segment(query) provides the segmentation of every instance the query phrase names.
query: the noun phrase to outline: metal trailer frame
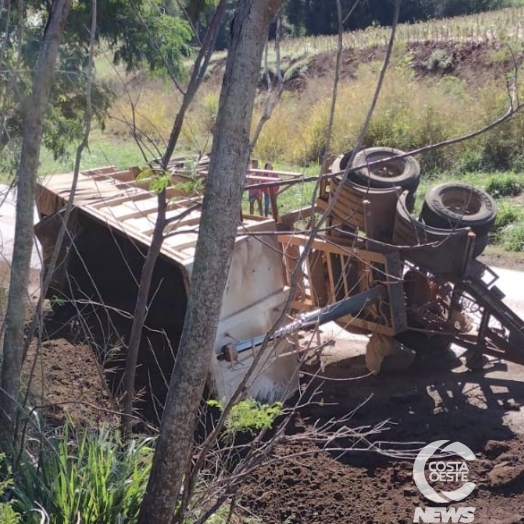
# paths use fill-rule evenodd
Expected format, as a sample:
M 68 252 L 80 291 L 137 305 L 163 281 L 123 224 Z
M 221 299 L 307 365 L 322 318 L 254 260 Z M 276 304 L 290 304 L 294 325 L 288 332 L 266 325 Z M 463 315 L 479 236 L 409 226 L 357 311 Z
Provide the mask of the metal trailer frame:
M 311 244 L 312 252 L 307 259 L 303 273 L 308 282 L 301 291 L 301 300 L 295 300 L 295 307 L 301 308 L 325 306 L 380 285 L 385 287 L 386 295 L 378 304 L 369 305 L 354 313 L 342 315 L 336 322 L 348 329 L 399 337 L 411 331 L 425 333 L 434 340 L 442 340 L 445 348 L 451 341 L 469 350 L 466 363 L 472 367 L 479 365 L 479 356 L 487 354 L 524 365 L 524 321 L 503 302 L 504 294 L 495 284 L 498 278 L 495 272 L 474 258 L 476 236 L 468 227 L 447 230 L 430 227 L 418 221 L 411 215 L 412 199 L 409 194 L 397 187 L 374 189 L 364 187 L 347 180 L 342 187 L 339 178 L 333 177 L 323 184 L 324 191 L 317 201 L 317 210 L 322 211 L 331 210 L 327 218 L 327 231 L 322 238 L 315 238 Z M 407 269 L 415 270 L 432 286 L 450 290 L 450 300 L 446 305 L 448 317 L 441 325 L 420 327 L 412 324 L 404 281 Z M 464 302 L 474 303 L 481 316 L 478 330 L 468 333 L 454 327 L 450 319 L 454 311 L 460 312 Z M 288 278 L 295 265 L 297 254 L 308 242 L 308 235 L 287 233 L 278 236 L 286 254 L 285 261 Z M 323 267 L 319 269 L 319 259 L 323 260 Z M 298 216 L 302 212 L 294 212 L 293 217 Z

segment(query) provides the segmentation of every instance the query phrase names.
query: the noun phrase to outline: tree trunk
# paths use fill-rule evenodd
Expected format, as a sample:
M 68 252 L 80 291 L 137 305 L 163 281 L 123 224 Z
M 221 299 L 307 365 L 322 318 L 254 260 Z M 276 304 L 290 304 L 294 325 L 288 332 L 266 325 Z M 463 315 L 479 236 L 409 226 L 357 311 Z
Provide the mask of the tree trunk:
M 167 210 L 166 190 L 161 190 L 158 196 L 158 212 L 151 243 L 148 250 L 142 271 L 127 352 L 123 386 L 124 392 L 122 427 L 123 435 L 130 436 L 132 428 L 132 415 L 135 381 L 135 376 L 142 333 L 147 313 L 147 306 L 154 268 L 162 247 L 164 236 L 164 229 L 167 224 L 166 214 Z M 203 80 L 216 40 L 226 5 L 226 0 L 221 0 L 217 6 L 194 65 L 189 83 L 180 108 L 174 122 L 167 147 L 163 157 L 161 167 L 166 171 L 181 132 L 186 113 Z
M 0 442 L 7 444 L 13 439 L 15 426 L 24 340 L 24 331 L 27 307 L 30 260 L 34 239 L 33 231 L 35 188 L 45 113 L 53 80 L 54 71 L 60 42 L 71 4 L 71 0 L 54 0 L 33 79 L 33 86 L 30 104 L 24 123 L 24 131 L 20 162 L 17 172 L 17 189 L 16 220 L 13 257 L 5 326 L 0 396 Z
M 166 524 L 171 522 L 192 446 L 197 414 L 214 345 L 224 290 L 232 256 L 241 204 L 243 183 L 249 155 L 249 135 L 256 89 L 263 49 L 269 26 L 283 0 L 240 0 L 233 26 L 233 36 L 226 67 L 216 124 L 209 173 L 207 180 L 184 327 L 162 420 L 150 477 L 139 520 L 140 524 Z

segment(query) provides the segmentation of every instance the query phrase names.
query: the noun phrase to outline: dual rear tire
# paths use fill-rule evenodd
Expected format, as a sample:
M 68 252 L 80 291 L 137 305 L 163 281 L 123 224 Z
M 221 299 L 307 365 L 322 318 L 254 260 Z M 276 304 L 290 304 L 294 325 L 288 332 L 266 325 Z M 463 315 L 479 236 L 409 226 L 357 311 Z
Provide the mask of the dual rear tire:
M 436 228 L 453 230 L 459 228 L 469 227 L 476 234 L 475 245 L 473 252 L 474 258 L 482 253 L 488 244 L 489 234 L 495 222 L 497 213 L 495 202 L 491 196 L 485 192 L 470 185 L 458 183 L 443 183 L 429 189 L 426 194 L 420 217 L 421 221 L 428 225 Z

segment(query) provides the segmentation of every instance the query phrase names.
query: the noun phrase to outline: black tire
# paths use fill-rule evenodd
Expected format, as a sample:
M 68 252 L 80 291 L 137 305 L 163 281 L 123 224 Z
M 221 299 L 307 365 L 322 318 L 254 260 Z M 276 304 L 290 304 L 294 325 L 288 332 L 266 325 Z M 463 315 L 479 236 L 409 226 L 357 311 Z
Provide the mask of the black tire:
M 363 167 L 354 171 L 354 180 L 363 185 L 378 188 L 397 186 L 414 194 L 419 184 L 420 176 L 420 166 L 417 160 L 413 156 L 408 156 L 403 158 L 390 158 L 396 156 L 404 154 L 404 152 L 398 149 L 382 147 L 374 147 L 365 149 L 357 153 L 352 164 L 354 167 L 382 160 L 388 158 L 392 159 L 379 165 L 370 167 Z
M 354 152 L 354 150 L 353 149 L 344 154 L 340 160 L 340 170 L 345 170 L 348 164 L 350 159 Z
M 420 218 L 427 225 L 444 229 L 453 229 L 459 227 L 470 227 L 478 237 L 485 237 L 493 227 L 497 214 L 495 200 L 485 192 L 468 184 L 450 183 L 443 183 L 429 189 L 426 194 Z M 485 243 L 485 239 L 478 238 L 477 244 Z
M 335 159 L 331 165 L 329 171 L 333 173 L 345 171 L 349 161 L 353 153 L 353 150 L 351 150 L 346 153 L 335 158 Z
M 330 168 L 331 173 L 341 172 L 345 171 L 351 158 L 355 150 L 352 149 L 346 153 L 337 157 L 333 163 Z M 375 188 L 379 186 L 370 185 L 367 181 L 364 185 L 362 179 L 355 174 L 357 173 L 350 171 L 347 175 L 346 180 L 350 183 L 356 184 L 360 186 Z
M 392 241 L 393 245 L 402 246 L 400 253 L 402 257 L 420 268 L 425 269 L 434 274 L 443 274 L 462 275 L 464 268 L 464 259 L 469 229 L 465 228 L 459 228 L 452 230 L 433 227 L 418 221 L 410 215 L 407 207 L 406 200 L 409 195 L 408 191 L 404 191 L 398 200 Z

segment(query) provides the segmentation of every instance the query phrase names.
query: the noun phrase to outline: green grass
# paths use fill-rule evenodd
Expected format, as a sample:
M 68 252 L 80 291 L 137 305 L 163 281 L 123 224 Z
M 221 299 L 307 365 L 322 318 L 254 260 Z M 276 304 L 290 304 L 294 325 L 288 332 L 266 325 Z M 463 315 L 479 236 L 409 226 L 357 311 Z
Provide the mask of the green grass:
M 515 174 L 511 173 L 500 176 L 494 175 L 487 180 L 485 188 L 490 195 L 496 198 L 520 195 L 524 190 L 524 182 L 521 176 L 520 177 Z
M 66 425 L 58 436 L 30 448 L 36 452 L 39 445 L 43 446 L 36 458 L 28 456 L 12 479 L 4 481 L 0 469 L 0 497 L 5 489 L 9 489 L 12 500 L 9 504 L 3 504 L 0 498 L 0 524 L 37 524 L 44 522 L 51 524 L 136 524 L 152 463 L 154 438 L 138 436 L 127 442 L 123 442 L 114 429 L 82 429 Z M 280 403 L 270 406 L 241 405 L 232 421 L 231 432 L 253 428 L 270 427 L 275 417 L 281 413 Z M 201 477 L 192 493 L 193 497 L 183 521 L 187 524 L 195 522 L 205 509 L 206 503 L 213 503 L 209 495 L 214 489 L 205 483 L 214 481 L 206 471 L 202 471 Z M 214 524 L 225 524 L 239 520 L 230 520 L 227 502 L 207 520 Z M 257 520 L 248 518 L 241 521 L 256 524 Z M 0 466 L 3 459 L 0 454 Z M 23 515 L 19 521 L 18 514 Z
M 90 146 L 83 152 L 81 164 L 81 169 L 88 169 L 101 166 L 114 165 L 122 169 L 136 165 L 143 165 L 145 162 L 142 153 L 131 137 L 121 137 L 96 130 L 91 133 L 89 142 Z M 43 149 L 41 154 L 40 161 L 39 175 L 47 175 L 73 171 L 76 149 L 74 145 L 70 150 L 68 158 L 55 160 L 52 154 L 49 150 Z
M 81 431 L 77 433 L 67 425 L 54 447 L 48 447 L 41 454 L 37 465 L 29 461 L 21 469 L 15 480 L 14 493 L 16 500 L 13 507 L 25 515 L 26 523 L 39 522 L 40 518 L 34 511 L 38 506 L 48 515 L 50 524 L 63 524 L 77 522 L 88 524 L 109 524 L 121 522 L 136 522 L 149 474 L 152 456 L 152 438 L 137 439 L 124 444 L 113 431 L 103 430 L 97 432 Z

